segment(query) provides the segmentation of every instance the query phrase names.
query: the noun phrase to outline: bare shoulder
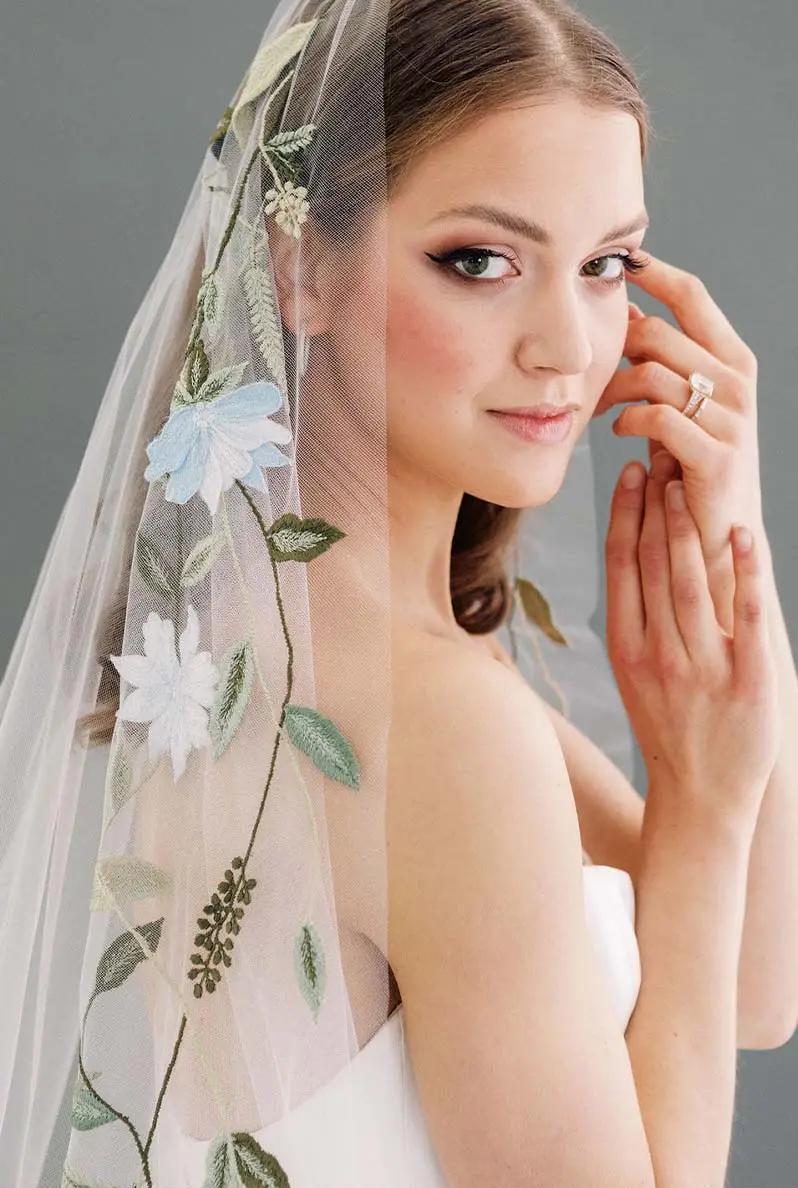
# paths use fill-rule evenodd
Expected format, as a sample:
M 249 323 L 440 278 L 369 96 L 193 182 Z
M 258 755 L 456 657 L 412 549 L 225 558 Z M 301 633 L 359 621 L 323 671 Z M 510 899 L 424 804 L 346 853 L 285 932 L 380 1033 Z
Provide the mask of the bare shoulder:
M 578 815 L 580 831 L 584 846 L 594 863 L 609 865 L 628 872 L 636 889 L 642 849 L 641 839 L 645 800 L 625 774 L 600 747 L 573 722 L 541 697 L 539 701 L 555 731 L 567 766 Z M 490 653 L 518 675 L 519 680 L 526 682 L 513 660 L 495 635 L 483 637 Z
M 395 627 L 393 641 L 394 676 L 401 682 L 405 682 L 412 688 L 415 684 L 413 677 L 421 667 L 429 677 L 437 671 L 443 679 L 450 679 L 459 672 L 473 676 L 483 673 L 490 677 L 494 675 L 498 687 L 506 689 L 510 694 L 515 693 L 527 702 L 531 699 L 541 701 L 525 680 L 495 635 L 469 636 L 464 631 L 462 640 L 439 637 L 413 627 L 404 625 Z M 507 681 L 501 670 L 512 675 L 513 681 Z M 463 694 L 468 697 L 470 685 L 464 685 Z
M 585 924 L 580 834 L 569 776 L 555 731 L 539 698 L 511 670 L 477 648 L 410 635 L 397 642 L 390 748 L 388 810 L 389 956 L 402 996 L 408 1045 L 421 1099 L 444 1171 L 454 1184 L 495 1179 L 495 1168 L 501 1165 L 505 1183 L 585 1183 L 585 1168 L 597 1173 L 591 1184 L 647 1182 L 645 1137 L 623 1038 Z M 573 1149 L 564 1150 L 559 1137 L 565 1130 L 574 1134 Z
M 389 759 L 388 825 L 393 887 L 398 901 L 404 893 L 403 884 L 418 888 L 417 874 L 435 851 L 436 868 L 442 880 L 448 860 L 459 867 L 458 830 L 465 822 L 470 831 L 480 820 L 490 829 L 498 798 L 503 806 L 502 819 L 513 821 L 516 835 L 537 827 L 544 802 L 558 805 L 551 821 L 557 864 L 572 864 L 577 876 L 581 871 L 581 843 L 574 800 L 564 756 L 542 701 L 517 672 L 495 659 L 488 647 L 470 646 L 408 628 L 396 636 L 392 680 L 393 696 Z M 463 872 L 461 868 L 449 871 L 455 883 Z M 400 968 L 403 963 L 401 948 L 394 955 Z
M 559 750 L 554 729 L 547 720 L 544 704 L 517 670 L 498 653 L 498 640 L 485 636 L 461 642 L 405 627 L 395 631 L 392 678 L 393 704 L 391 740 L 391 759 L 397 783 L 404 783 L 410 773 L 408 767 L 432 759 L 447 763 L 448 748 L 462 739 L 471 748 L 489 748 L 480 760 L 487 766 L 502 762 L 502 754 L 494 755 L 490 749 L 515 730 L 524 736 L 532 730 L 540 748 L 551 748 L 551 761 L 556 764 Z M 560 773 L 568 779 L 563 762 Z

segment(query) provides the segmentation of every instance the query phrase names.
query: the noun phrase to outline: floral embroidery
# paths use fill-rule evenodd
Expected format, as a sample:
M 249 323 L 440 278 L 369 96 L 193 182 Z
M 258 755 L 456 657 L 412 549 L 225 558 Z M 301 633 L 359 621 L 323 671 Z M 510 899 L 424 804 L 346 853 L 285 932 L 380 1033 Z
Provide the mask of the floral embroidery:
M 293 460 L 276 447 L 292 442 L 291 430 L 268 418 L 282 407 L 286 384 L 281 327 L 268 271 L 268 236 L 239 216 L 249 175 L 260 161 L 274 178 L 263 208 L 283 231 L 299 239 L 310 209 L 300 171 L 301 157 L 317 130 L 312 123 L 265 138 L 269 108 L 294 71 L 275 84 L 285 65 L 303 50 L 317 21 L 290 28 L 259 51 L 236 100 L 226 108 L 211 139 L 209 154 L 220 167 L 202 179 L 208 189 L 229 192 L 230 215 L 211 265 L 203 270 L 182 370 L 175 385 L 168 421 L 147 447 L 146 479 L 153 484 L 167 474 L 163 497 L 182 505 L 198 493 L 214 516 L 224 493 L 235 485 L 256 522 L 273 575 L 275 599 L 286 650 L 287 674 L 272 741 L 264 749 L 264 776 L 246 847 L 234 857 L 213 892 L 198 887 L 198 904 L 206 898 L 185 970 L 195 998 L 212 995 L 232 962 L 245 913 L 258 882 L 248 873 L 280 746 L 292 745 L 329 778 L 357 791 L 361 772 L 355 752 L 335 724 L 313 707 L 293 704 L 293 646 L 281 590 L 280 566 L 309 563 L 346 535 L 322 519 L 286 513 L 268 524 L 250 491 L 268 491 L 261 468 L 289 466 Z M 143 625 L 144 655 L 110 656 L 121 677 L 137 687 L 120 704 L 118 719 L 149 723 L 148 746 L 151 761 L 169 753 L 176 782 L 183 773 L 191 750 L 211 746 L 215 760 L 232 744 L 249 703 L 259 666 L 251 638 L 232 643 L 216 666 L 209 651 L 199 651 L 199 618 L 189 602 L 177 653 L 174 621 L 151 611 Z M 83 1061 L 86 1019 L 97 996 L 121 988 L 141 962 L 156 954 L 164 916 L 118 935 L 100 958 L 79 1041 L 79 1077 L 75 1087 L 72 1122 L 77 1131 L 112 1125 L 125 1127 L 141 1162 L 140 1188 L 154 1188 L 150 1158 L 159 1116 L 190 1020 L 184 1010 L 147 1131 L 96 1089 L 101 1072 L 88 1074 Z M 218 285 L 220 263 L 236 229 L 243 236 L 238 249 L 245 268 L 237 280 L 248 307 L 253 338 L 276 382 L 241 383 L 248 360 L 211 369 L 202 330 L 219 331 L 225 306 L 238 290 Z M 159 597 L 181 607 L 186 589 L 202 582 L 223 552 L 225 539 L 214 531 L 194 542 L 181 540 L 179 573 L 162 553 L 159 542 L 138 531 L 135 558 L 142 580 Z M 203 1188 L 235 1188 L 245 1182 L 290 1188 L 286 1170 L 249 1133 L 225 1131 L 210 1143 Z M 171 875 L 132 855 L 105 856 L 97 863 L 91 906 L 100 911 L 167 892 Z M 303 911 L 292 947 L 297 988 L 316 1020 L 325 1000 L 327 966 L 321 933 Z M 106 791 L 106 823 L 129 801 L 142 777 L 119 733 L 109 766 Z M 254 126 L 251 107 L 268 89 L 260 135 L 248 162 L 240 161 L 232 188 L 220 158 L 230 129 L 243 149 Z M 85 1187 L 83 1178 L 64 1168 L 65 1185 Z M 235 543 L 228 526 L 226 543 L 235 564 Z
M 200 399 L 174 409 L 162 431 L 146 448 L 150 462 L 144 477 L 151 480 L 171 472 L 165 495 L 167 500 L 183 504 L 199 491 L 212 515 L 216 512 L 221 492 L 230 488 L 237 478 L 257 490 L 267 490 L 260 466 L 275 467 L 290 464 L 290 460 L 273 443 L 287 444 L 292 438 L 290 429 L 269 420 L 269 415 L 282 406 L 282 394 L 275 384 L 259 382 L 241 387 L 210 400 Z
M 187 623 L 179 641 L 180 657 L 175 652 L 175 625 L 171 620 L 163 619 L 154 611 L 149 614 L 143 626 L 145 655 L 109 656 L 123 678 L 138 687 L 126 697 L 117 714 L 121 720 L 149 723 L 149 753 L 152 760 L 170 751 L 175 781 L 183 774 L 190 749 L 203 747 L 211 743 L 208 728 L 208 709 L 213 703 L 219 674 L 208 651 L 198 652 L 199 624 L 194 607 L 188 604 Z
M 254 651 L 250 640 L 246 640 L 229 648 L 220 662 L 221 674 L 216 697 L 211 715 L 209 730 L 214 745 L 213 754 L 216 760 L 224 753 L 235 735 L 249 700 L 254 676 Z
M 111 911 L 121 902 L 151 898 L 169 890 L 172 884 L 171 877 L 152 863 L 128 854 L 117 857 L 102 858 L 96 863 L 92 892 L 89 906 L 92 911 Z
M 296 976 L 302 992 L 316 1019 L 323 999 L 326 977 L 325 957 L 318 934 L 312 923 L 308 921 L 303 924 L 295 938 L 294 953 Z
M 278 184 L 278 188 L 271 188 L 264 197 L 271 200 L 264 208 L 265 213 L 270 213 L 276 210 L 275 220 L 283 229 L 298 239 L 301 235 L 300 225 L 306 220 L 309 204 L 304 200 L 308 190 L 303 186 L 296 186 L 289 180 L 284 185 Z
M 273 86 L 284 67 L 302 52 L 318 23 L 317 18 L 306 22 L 292 24 L 279 36 L 261 46 L 249 69 L 239 96 L 233 106 L 233 110 L 226 109 L 214 134 L 215 141 L 231 127 L 240 146 L 245 147 L 252 124 L 251 104 L 256 103 L 265 92 Z
M 219 964 L 230 967 L 232 963 L 233 938 L 239 934 L 245 906 L 251 904 L 251 893 L 257 883 L 257 879 L 247 877 L 244 857 L 236 855 L 203 910 L 204 915 L 197 918 L 198 931 L 193 940 L 198 949 L 191 954 L 187 977 L 194 982 L 193 992 L 196 998 L 202 997 L 203 992 L 213 993 L 222 976 Z M 229 935 L 222 941 L 222 931 Z
M 262 145 L 264 157 L 275 179 L 275 185 L 264 195 L 268 202 L 263 209 L 265 213 L 277 212 L 274 219 L 286 232 L 297 238 L 301 238 L 301 224 L 306 221 L 310 207 L 306 200 L 307 188 L 299 183 L 299 174 L 293 158 L 307 148 L 316 130 L 315 125 L 307 124 L 294 131 L 278 133 Z
M 247 1133 L 238 1132 L 220 1136 L 215 1140 L 208 1152 L 206 1163 L 206 1175 L 203 1188 L 236 1188 L 240 1185 L 250 1184 L 271 1188 L 290 1188 L 288 1177 L 276 1157 L 264 1151 L 255 1138 Z

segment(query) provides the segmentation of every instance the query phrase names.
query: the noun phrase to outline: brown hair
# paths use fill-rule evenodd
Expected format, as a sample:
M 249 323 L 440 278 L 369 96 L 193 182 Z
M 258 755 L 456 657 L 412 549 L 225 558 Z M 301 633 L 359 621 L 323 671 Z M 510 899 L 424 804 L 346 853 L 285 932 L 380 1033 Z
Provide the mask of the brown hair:
M 640 129 L 641 157 L 645 160 L 653 128 L 634 71 L 612 39 L 563 0 L 391 0 L 385 39 L 384 117 L 388 196 L 418 157 L 420 143 L 425 153 L 478 115 L 514 102 L 571 96 L 590 106 L 627 111 L 637 120 Z M 452 544 L 450 588 L 454 613 L 461 626 L 472 634 L 490 633 L 506 619 L 513 599 L 505 561 L 515 536 L 522 509 L 504 507 L 465 493 L 460 506 Z M 346 129 L 362 102 L 357 46 L 338 62 L 339 78 L 330 88 L 330 104 L 341 112 L 334 125 L 340 130 L 340 144 L 314 171 L 314 187 L 319 199 L 314 212 L 321 230 L 331 231 L 339 244 L 347 231 L 357 227 L 369 201 L 369 162 L 356 169 Z M 85 744 L 109 740 L 119 700 L 118 675 L 106 657 L 121 652 L 127 591 L 120 589 L 106 617 L 100 650 L 103 675 L 98 696 L 99 708 L 78 723 Z M 330 45 L 314 34 L 305 53 L 304 76 L 310 89 L 314 84 L 313 56 L 323 64 Z M 153 435 L 171 391 L 172 375 L 147 414 L 145 429 Z M 336 7 L 335 0 L 309 0 L 298 19 L 322 18 Z M 139 491 L 131 504 L 131 522 L 136 525 L 144 502 Z M 284 327 L 286 352 L 291 357 L 296 349 L 292 333 Z M 185 312 L 187 337 L 192 309 L 188 300 Z M 175 376 L 183 360 L 176 355 L 173 370 Z M 355 130 L 362 151 L 363 128 Z M 130 563 L 135 532 L 131 532 Z

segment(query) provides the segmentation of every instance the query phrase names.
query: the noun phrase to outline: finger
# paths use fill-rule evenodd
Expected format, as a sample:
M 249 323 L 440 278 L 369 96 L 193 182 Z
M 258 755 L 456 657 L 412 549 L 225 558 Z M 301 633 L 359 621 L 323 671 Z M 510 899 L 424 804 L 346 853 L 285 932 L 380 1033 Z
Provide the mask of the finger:
M 631 276 L 632 282 L 668 307 L 676 318 L 680 328 L 697 346 L 732 368 L 745 371 L 752 364 L 752 353 L 708 291 L 703 281 L 694 274 L 666 262 L 650 253 L 646 253 L 649 258 L 647 266 Z
M 707 572 L 697 525 L 686 503 L 683 484 L 679 481 L 671 481 L 666 484 L 665 494 L 666 516 L 671 573 L 671 589 L 676 618 L 686 649 L 693 660 L 699 665 L 706 665 L 718 659 L 721 638 L 710 591 Z
M 679 327 L 675 326 L 664 317 L 657 314 L 652 314 L 640 319 L 629 320 L 623 351 L 624 357 L 648 359 L 660 362 L 685 378 L 695 369 L 713 378 L 719 378 L 722 374 L 731 370 L 721 359 L 684 333 Z
M 601 402 L 602 411 L 613 405 L 643 401 L 671 406 L 682 414 L 692 393 L 689 380 L 661 363 L 646 360 L 640 363 L 616 371 L 602 393 Z M 701 413 L 701 424 L 706 432 L 720 440 L 733 440 L 738 427 L 738 413 L 715 396 L 706 402 Z
M 744 688 L 755 688 L 760 685 L 765 672 L 766 652 L 769 645 L 763 584 L 758 544 L 750 530 L 741 525 L 735 525 L 731 535 L 735 574 L 733 649 L 734 678 Z M 746 537 L 750 544 L 746 550 Z
M 671 588 L 671 573 L 664 504 L 664 483 L 653 474 L 648 475 L 645 492 L 645 512 L 638 545 L 638 555 L 646 621 L 646 635 L 660 654 L 679 654 L 685 651 L 674 609 Z
M 649 405 L 628 405 L 612 425 L 613 431 L 617 436 L 642 436 L 655 439 L 663 444 L 679 463 L 684 471 L 690 470 L 698 474 L 714 460 L 713 452 L 727 449 L 727 443 L 716 439 L 703 428 L 704 420 L 703 415 L 699 423 L 668 406 L 659 404 Z
M 638 541 L 644 505 L 645 470 L 639 462 L 632 462 L 625 466 L 615 487 L 610 510 L 610 519 L 605 544 L 605 561 L 607 572 L 607 629 L 608 643 L 614 639 L 622 639 L 635 650 L 641 649 L 645 639 L 645 615 L 640 581 L 638 555 Z M 623 480 L 628 477 L 636 479 L 636 485 L 626 486 Z
M 664 480 L 668 478 L 681 478 L 681 468 L 678 460 L 674 458 L 663 444 L 655 439 L 649 438 L 647 440 L 649 467 L 650 470 L 656 458 L 661 455 L 666 456 L 671 461 L 671 468 L 669 472 L 663 471 L 656 476 Z

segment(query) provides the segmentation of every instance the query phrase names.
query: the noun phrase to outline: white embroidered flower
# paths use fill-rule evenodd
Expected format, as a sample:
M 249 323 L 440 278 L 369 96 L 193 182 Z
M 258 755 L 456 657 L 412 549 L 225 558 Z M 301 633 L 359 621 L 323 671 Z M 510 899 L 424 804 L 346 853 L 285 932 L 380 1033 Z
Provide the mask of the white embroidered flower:
M 271 200 L 264 208 L 265 213 L 278 212 L 275 216 L 276 222 L 288 233 L 298 239 L 301 235 L 300 225 L 305 222 L 310 208 L 309 204 L 306 200 L 307 188 L 303 186 L 295 186 L 293 182 L 288 181 L 268 191 L 264 197 Z
M 144 655 L 109 656 L 122 678 L 138 687 L 127 696 L 120 706 L 118 717 L 123 720 L 150 723 L 148 737 L 150 759 L 154 761 L 164 754 L 170 752 L 175 783 L 183 773 L 190 750 L 209 745 L 208 708 L 213 704 L 219 673 L 208 651 L 198 652 L 199 624 L 195 609 L 189 604 L 187 610 L 187 624 L 179 639 L 179 660 L 175 650 L 175 624 L 151 611 L 143 625 Z

